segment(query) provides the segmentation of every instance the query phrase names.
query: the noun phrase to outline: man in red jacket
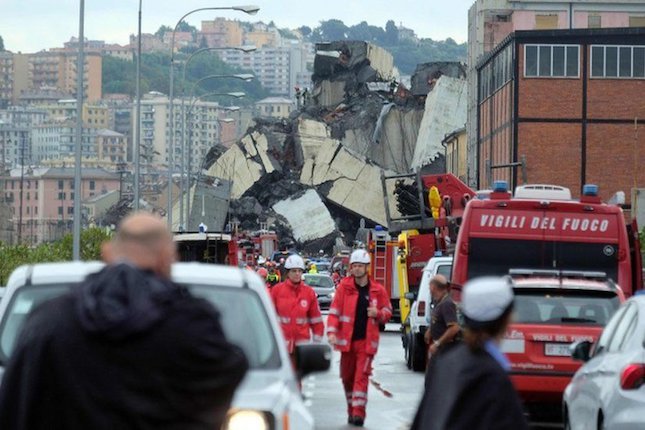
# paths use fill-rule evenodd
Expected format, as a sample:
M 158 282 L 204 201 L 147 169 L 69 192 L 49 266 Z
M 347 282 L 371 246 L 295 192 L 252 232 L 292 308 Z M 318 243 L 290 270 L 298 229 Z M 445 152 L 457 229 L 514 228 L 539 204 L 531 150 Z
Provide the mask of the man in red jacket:
M 357 249 L 350 256 L 350 277 L 343 278 L 338 287 L 329 311 L 327 332 L 329 341 L 341 354 L 340 373 L 346 396 L 348 407 L 348 423 L 357 426 L 363 426 L 366 414 L 367 393 L 369 378 L 371 373 L 373 360 L 378 348 L 380 324 L 384 324 L 392 317 L 392 310 L 386 290 L 381 284 L 369 279 L 367 270 L 371 260 L 369 254 L 363 249 Z
M 316 294 L 312 288 L 303 282 L 302 277 L 305 266 L 303 259 L 299 255 L 293 254 L 287 258 L 284 265 L 286 270 L 286 280 L 274 286 L 271 290 L 271 296 L 274 303 L 287 345 L 289 353 L 294 360 L 295 345 L 300 342 L 310 341 L 312 332 L 314 341 L 321 341 L 324 333 L 324 326 L 322 317 L 319 307 Z

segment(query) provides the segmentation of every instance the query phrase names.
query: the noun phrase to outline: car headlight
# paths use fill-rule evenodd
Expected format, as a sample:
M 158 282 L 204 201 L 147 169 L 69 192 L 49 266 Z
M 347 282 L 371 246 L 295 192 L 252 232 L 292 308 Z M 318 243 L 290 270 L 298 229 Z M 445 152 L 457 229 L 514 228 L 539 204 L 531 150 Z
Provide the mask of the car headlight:
M 272 427 L 269 422 L 267 414 L 263 412 L 254 410 L 237 410 L 229 413 L 224 426 L 223 425 L 223 430 L 270 430 Z
M 329 296 L 332 300 L 334 297 L 335 293 L 333 292 L 332 293 L 331 292 Z

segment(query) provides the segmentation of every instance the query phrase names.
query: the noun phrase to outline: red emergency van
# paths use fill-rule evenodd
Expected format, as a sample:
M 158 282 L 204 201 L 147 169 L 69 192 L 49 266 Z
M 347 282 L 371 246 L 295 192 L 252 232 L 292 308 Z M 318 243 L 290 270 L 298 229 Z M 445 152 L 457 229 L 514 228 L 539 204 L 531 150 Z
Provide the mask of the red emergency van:
M 618 284 L 628 297 L 642 288 L 640 244 L 636 224 L 626 224 L 622 207 L 601 203 L 596 185 L 585 185 L 581 200 L 573 200 L 567 188 L 549 185 L 528 185 L 517 188 L 514 198 L 509 194 L 505 181 L 497 181 L 493 190 L 485 200 L 472 200 L 466 207 L 457 240 L 451 281 L 455 286 L 463 285 L 468 279 L 489 275 L 505 275 L 513 268 L 585 271 L 603 272 Z M 459 288 L 455 294 L 459 299 Z

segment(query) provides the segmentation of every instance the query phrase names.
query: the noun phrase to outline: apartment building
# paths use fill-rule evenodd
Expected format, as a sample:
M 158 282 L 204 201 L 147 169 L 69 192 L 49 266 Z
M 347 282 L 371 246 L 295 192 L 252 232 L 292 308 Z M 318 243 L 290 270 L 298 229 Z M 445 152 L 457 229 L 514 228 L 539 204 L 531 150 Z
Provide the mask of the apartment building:
M 74 197 L 74 168 L 19 168 L 10 170 L 9 175 L 3 175 L 0 182 L 4 184 L 3 193 L 11 214 L 13 227 L 13 243 L 19 242 L 34 244 L 58 239 L 72 231 Z M 96 196 L 107 194 L 111 191 L 119 189 L 119 175 L 102 169 L 92 168 L 85 168 L 82 173 L 81 188 L 81 196 L 83 200 L 88 200 Z
M 185 125 L 186 142 L 190 141 L 190 154 L 195 163 L 199 163 L 211 147 L 218 142 L 218 119 L 223 108 L 216 102 L 191 101 L 186 99 L 182 109 L 181 100 L 175 99 L 173 111 L 175 140 L 172 142 L 173 148 L 172 154 L 174 170 L 179 171 L 181 167 L 182 132 Z M 169 161 L 170 131 L 170 105 L 167 96 L 157 93 L 146 94 L 141 102 L 141 155 L 144 161 L 158 168 L 166 169 Z M 136 108 L 132 109 L 132 121 L 133 137 L 136 133 Z
M 197 35 L 197 42 L 201 43 L 202 39 L 206 41 L 206 46 L 211 47 L 235 47 L 243 45 L 243 30 L 239 21 L 230 20 L 219 17 L 213 20 L 201 22 L 201 30 Z
M 77 78 L 76 69 L 77 53 L 63 50 L 50 50 L 28 55 L 28 74 L 31 89 L 50 88 L 55 88 L 71 96 L 75 96 L 76 92 Z M 101 99 L 102 89 L 102 58 L 100 52 L 87 52 L 85 56 L 84 85 L 84 98 L 89 101 L 97 101 Z
M 311 75 L 310 71 L 315 56 L 313 44 L 296 41 L 290 41 L 287 45 L 276 47 L 264 47 L 250 53 L 246 53 L 234 50 L 224 50 L 218 53 L 223 60 L 229 64 L 245 69 L 250 69 L 264 88 L 268 90 L 271 95 L 277 95 L 291 97 L 295 97 L 295 87 L 311 87 Z
M 589 183 L 599 184 L 601 197 L 606 201 L 618 191 L 624 191 L 629 205 L 630 189 L 645 182 L 645 153 L 642 149 L 645 141 L 645 105 L 641 96 L 645 91 L 645 28 L 603 28 L 591 29 L 515 31 L 476 65 L 479 85 L 478 89 L 476 146 L 477 150 L 477 186 L 484 189 L 497 179 L 507 180 L 513 186 L 528 183 L 553 183 L 569 187 L 575 195 L 579 195 L 582 185 Z
M 11 103 L 13 96 L 13 53 L 6 51 L 0 51 L 0 109 L 4 109 Z
M 645 3 L 641 0 L 589 0 L 569 1 L 547 0 L 477 0 L 469 10 L 468 39 L 468 115 L 467 126 L 469 159 L 468 166 L 468 181 L 472 187 L 477 185 L 479 159 L 472 155 L 477 154 L 477 143 L 478 75 L 476 67 L 483 55 L 491 51 L 511 33 L 518 30 L 541 30 L 564 29 L 635 27 L 645 27 Z
M 256 112 L 259 116 L 277 118 L 281 118 L 288 117 L 289 115 L 295 108 L 293 99 L 290 99 L 282 97 L 269 97 L 255 103 Z
M 119 163 L 124 163 L 127 159 L 127 138 L 123 134 L 107 129 L 102 129 L 97 132 L 96 136 L 97 158 L 100 160 L 111 161 L 115 170 Z

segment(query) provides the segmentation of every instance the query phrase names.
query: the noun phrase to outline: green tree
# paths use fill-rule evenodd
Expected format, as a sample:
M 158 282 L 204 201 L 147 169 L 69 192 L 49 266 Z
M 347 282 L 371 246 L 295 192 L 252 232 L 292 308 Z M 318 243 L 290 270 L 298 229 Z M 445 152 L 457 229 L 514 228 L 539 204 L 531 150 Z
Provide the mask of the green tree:
M 310 27 L 306 26 L 302 26 L 298 28 L 298 29 L 302 35 L 302 36 L 306 38 L 310 36 L 312 32 L 312 30 Z
M 64 236 L 61 240 L 50 243 L 46 243 L 33 247 L 25 245 L 12 245 L 0 244 L 0 285 L 5 285 L 11 273 L 18 267 L 25 264 L 31 264 L 47 262 L 64 261 L 72 261 L 73 238 L 71 234 Z M 102 228 L 94 227 L 82 231 L 80 243 L 81 244 L 80 253 L 81 259 L 86 261 L 91 260 L 100 260 L 100 254 L 101 244 L 105 242 L 111 238 L 111 233 Z
M 385 37 L 386 45 L 393 45 L 397 44 L 399 37 L 399 32 L 397 26 L 393 20 L 387 20 L 385 28 Z
M 167 31 L 168 32 L 172 32 L 173 29 L 171 27 L 164 25 L 163 25 L 155 32 L 155 36 L 156 36 L 161 39 Z
M 345 40 L 349 29 L 341 20 L 335 19 L 331 19 L 326 21 L 322 21 L 318 28 L 319 32 L 320 41 L 330 41 Z

